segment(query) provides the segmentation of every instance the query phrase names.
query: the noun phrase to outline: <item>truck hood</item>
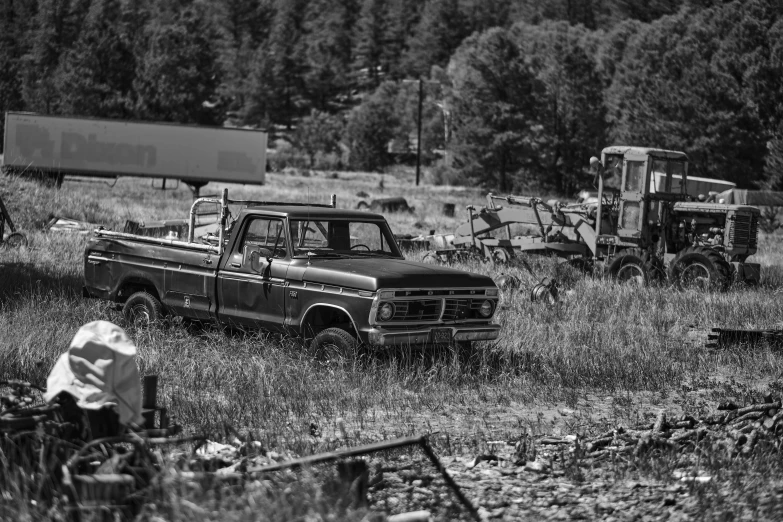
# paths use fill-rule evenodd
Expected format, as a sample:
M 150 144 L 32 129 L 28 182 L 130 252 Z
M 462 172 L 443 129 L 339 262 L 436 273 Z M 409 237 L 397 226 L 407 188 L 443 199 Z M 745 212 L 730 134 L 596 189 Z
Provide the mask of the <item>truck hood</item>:
M 307 267 L 303 275 L 303 281 L 373 291 L 380 289 L 425 288 L 464 288 L 495 287 L 493 280 L 486 276 L 444 267 L 399 259 L 329 259 L 313 260 L 311 265 Z

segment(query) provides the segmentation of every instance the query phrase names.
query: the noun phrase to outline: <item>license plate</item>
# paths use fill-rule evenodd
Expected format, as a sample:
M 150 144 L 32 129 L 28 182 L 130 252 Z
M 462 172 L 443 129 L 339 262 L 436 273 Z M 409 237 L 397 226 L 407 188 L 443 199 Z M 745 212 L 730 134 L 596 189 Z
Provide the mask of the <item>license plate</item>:
M 452 338 L 452 330 L 448 328 L 440 328 L 432 330 L 432 339 L 434 343 L 447 343 L 451 342 Z

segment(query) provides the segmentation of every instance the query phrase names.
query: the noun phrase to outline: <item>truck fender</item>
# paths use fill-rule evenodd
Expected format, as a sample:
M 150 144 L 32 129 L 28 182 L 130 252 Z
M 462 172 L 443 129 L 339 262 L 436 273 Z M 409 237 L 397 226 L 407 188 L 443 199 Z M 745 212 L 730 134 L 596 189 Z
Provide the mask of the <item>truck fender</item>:
M 312 303 L 305 311 L 302 315 L 298 326 L 301 334 L 305 336 L 304 328 L 309 315 L 314 309 L 320 307 L 336 309 L 344 313 L 349 318 L 354 330 L 354 334 L 358 337 L 360 332 L 354 319 L 347 309 L 341 306 L 327 303 Z
M 162 297 L 156 285 L 145 276 L 135 273 L 130 273 L 121 279 L 115 288 L 114 295 L 115 302 L 119 298 L 119 294 L 124 288 L 131 287 L 138 287 L 146 290 L 160 301 Z M 133 292 L 131 292 L 124 296 L 126 298 L 130 296 Z

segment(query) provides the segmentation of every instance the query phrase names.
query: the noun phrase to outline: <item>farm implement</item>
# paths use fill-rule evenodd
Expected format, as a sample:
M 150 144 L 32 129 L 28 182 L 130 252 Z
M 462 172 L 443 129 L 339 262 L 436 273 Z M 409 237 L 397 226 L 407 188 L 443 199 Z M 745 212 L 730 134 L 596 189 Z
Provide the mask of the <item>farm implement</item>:
M 601 159 L 592 158 L 590 164 L 595 173 L 598 192 L 594 202 L 565 204 L 555 201 L 546 202 L 537 197 L 487 195 L 487 206 L 482 208 L 468 207 L 469 220 L 454 231 L 453 249 L 431 251 L 425 260 L 447 262 L 456 258 L 475 257 L 502 263 L 522 254 L 540 254 L 556 256 L 582 270 L 601 273 L 621 282 L 649 283 L 667 278 L 678 287 L 726 289 L 733 280 L 757 285 L 760 275 L 760 264 L 746 262 L 747 258 L 756 252 L 759 209 L 752 206 L 702 202 L 686 193 L 688 160 L 684 153 L 659 149 L 615 146 L 603 149 Z M 619 190 L 605 187 L 605 179 L 619 182 Z
M 27 246 L 28 242 L 26 236 L 17 231 L 1 197 L 0 198 L 0 246 L 4 245 L 12 247 L 16 247 Z M 10 231 L 8 236 L 5 235 L 5 228 L 7 225 Z

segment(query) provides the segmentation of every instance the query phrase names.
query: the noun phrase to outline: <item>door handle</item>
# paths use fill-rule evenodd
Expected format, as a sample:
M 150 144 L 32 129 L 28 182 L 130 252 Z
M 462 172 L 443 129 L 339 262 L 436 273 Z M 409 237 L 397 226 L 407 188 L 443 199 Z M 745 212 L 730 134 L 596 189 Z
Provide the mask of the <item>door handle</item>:
M 232 262 L 231 261 L 230 266 L 237 268 L 240 268 L 241 266 L 241 264 L 236 262 Z
M 212 264 L 212 260 L 210 258 L 206 258 L 202 260 L 202 263 L 207 265 L 211 265 Z

